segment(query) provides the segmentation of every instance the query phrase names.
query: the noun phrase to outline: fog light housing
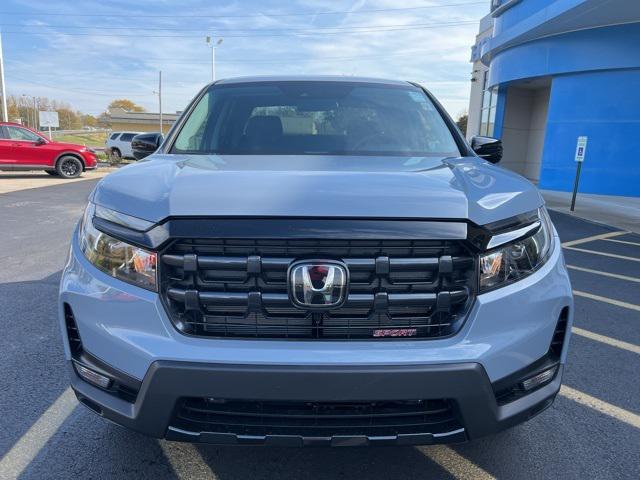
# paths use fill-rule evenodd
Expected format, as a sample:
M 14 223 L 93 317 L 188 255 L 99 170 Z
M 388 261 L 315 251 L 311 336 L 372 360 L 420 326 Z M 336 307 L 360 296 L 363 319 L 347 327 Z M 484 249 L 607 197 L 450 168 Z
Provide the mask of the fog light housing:
M 521 388 L 525 391 L 529 391 L 551 381 L 554 377 L 558 367 L 557 365 L 554 366 L 535 375 L 525 380 L 520 384 Z
M 75 365 L 75 369 L 79 376 L 90 383 L 107 390 L 111 384 L 111 379 L 84 366 L 76 363 Z

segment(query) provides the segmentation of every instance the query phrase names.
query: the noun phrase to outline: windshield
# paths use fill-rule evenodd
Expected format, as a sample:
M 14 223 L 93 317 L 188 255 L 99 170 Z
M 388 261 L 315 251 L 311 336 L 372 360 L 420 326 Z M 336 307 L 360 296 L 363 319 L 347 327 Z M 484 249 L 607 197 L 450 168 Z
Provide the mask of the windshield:
M 183 125 L 173 145 L 171 153 L 199 154 L 286 155 L 345 155 L 458 156 L 459 152 L 452 135 L 438 111 L 425 93 L 417 87 L 345 82 L 288 82 L 284 81 L 221 85 L 212 86 L 201 98 Z

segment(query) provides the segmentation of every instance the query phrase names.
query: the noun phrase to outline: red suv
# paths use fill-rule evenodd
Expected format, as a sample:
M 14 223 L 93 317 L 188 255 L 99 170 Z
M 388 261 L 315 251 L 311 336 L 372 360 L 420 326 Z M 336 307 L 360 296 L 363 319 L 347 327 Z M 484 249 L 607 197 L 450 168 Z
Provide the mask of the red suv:
M 52 175 L 58 175 L 64 178 L 74 178 L 79 176 L 83 171 L 97 168 L 97 159 L 94 150 L 82 145 L 52 141 L 42 135 L 38 132 L 17 123 L 0 122 L 0 170 L 43 170 Z

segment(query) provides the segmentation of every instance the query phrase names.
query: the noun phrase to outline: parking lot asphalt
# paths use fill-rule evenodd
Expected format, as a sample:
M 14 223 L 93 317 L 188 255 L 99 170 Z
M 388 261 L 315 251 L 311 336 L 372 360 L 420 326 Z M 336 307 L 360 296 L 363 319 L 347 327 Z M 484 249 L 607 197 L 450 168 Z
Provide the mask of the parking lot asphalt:
M 116 169 L 107 165 L 96 170 L 84 172 L 81 176 L 73 179 L 66 179 L 56 176 L 52 176 L 43 171 L 8 172 L 4 171 L 0 171 L 0 194 L 35 188 L 41 188 L 43 184 L 48 186 L 60 184 L 68 184 L 71 182 L 77 182 L 92 179 L 98 179 Z
M 451 478 L 487 478 L 520 479 L 560 478 L 636 479 L 640 477 L 640 236 L 554 212 L 550 213 L 561 236 L 576 295 L 575 326 L 564 380 L 565 386 L 552 407 L 527 423 L 489 438 L 449 447 L 346 449 L 273 449 L 192 445 L 153 440 L 106 422 L 78 404 L 70 392 L 56 313 L 57 288 L 72 230 L 96 181 L 90 180 L 0 194 L 0 356 L 0 479 L 114 478 L 135 479 L 185 478 L 250 479 L 404 478 L 420 479 Z

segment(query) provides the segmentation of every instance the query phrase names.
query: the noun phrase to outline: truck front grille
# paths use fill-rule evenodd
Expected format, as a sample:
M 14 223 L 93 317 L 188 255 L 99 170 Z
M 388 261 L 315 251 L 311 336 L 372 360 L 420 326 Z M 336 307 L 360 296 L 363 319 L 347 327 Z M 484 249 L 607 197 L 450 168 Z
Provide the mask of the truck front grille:
M 462 242 L 434 240 L 276 240 L 207 239 L 174 241 L 162 254 L 160 268 L 161 294 L 171 320 L 179 330 L 190 335 L 217 337 L 291 339 L 335 339 L 436 338 L 451 335 L 459 329 L 472 301 L 475 282 L 475 259 Z M 327 311 L 307 311 L 295 307 L 289 299 L 287 284 L 287 271 L 290 264 L 301 259 L 340 260 L 349 269 L 349 292 L 346 302 L 339 308 Z

